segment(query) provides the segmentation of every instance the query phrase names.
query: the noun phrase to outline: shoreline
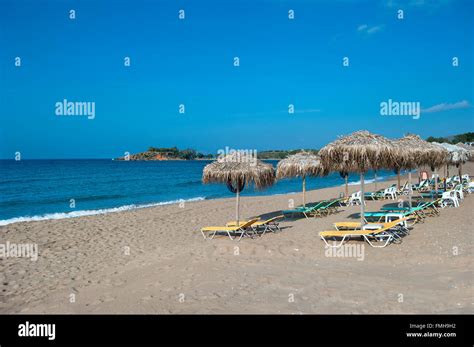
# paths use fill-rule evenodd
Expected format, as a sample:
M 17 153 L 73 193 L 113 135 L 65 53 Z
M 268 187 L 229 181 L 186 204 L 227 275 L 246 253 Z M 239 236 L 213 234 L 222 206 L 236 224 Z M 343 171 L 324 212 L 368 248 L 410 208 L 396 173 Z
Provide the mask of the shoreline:
M 110 213 L 116 213 L 131 210 L 155 207 L 160 206 L 191 202 L 193 201 L 210 200 L 231 199 L 234 197 L 226 197 L 208 198 L 204 196 L 199 196 L 186 199 L 178 199 L 166 201 L 161 201 L 139 204 L 131 204 L 115 206 L 105 208 L 95 209 L 76 210 L 67 212 L 61 211 L 45 213 L 31 216 L 29 215 L 18 216 L 5 219 L 0 219 L 0 227 L 16 223 L 25 223 L 34 221 L 53 220 L 58 220 L 72 218 L 79 218 L 85 216 L 100 215 Z M 243 195 L 248 197 L 263 196 L 276 196 L 288 194 L 297 194 L 302 192 L 294 191 L 292 192 L 286 192 L 270 194 L 256 195 Z M 382 183 L 393 179 L 397 175 L 389 175 L 387 176 L 382 176 L 377 178 L 377 183 Z M 313 189 L 308 191 L 315 191 L 328 188 L 345 187 L 344 183 L 341 185 L 330 185 L 330 186 Z M 360 181 L 348 182 L 348 187 L 360 185 Z M 370 184 L 375 182 L 375 179 L 366 179 L 364 184 Z M 406 175 L 401 175 L 401 181 Z

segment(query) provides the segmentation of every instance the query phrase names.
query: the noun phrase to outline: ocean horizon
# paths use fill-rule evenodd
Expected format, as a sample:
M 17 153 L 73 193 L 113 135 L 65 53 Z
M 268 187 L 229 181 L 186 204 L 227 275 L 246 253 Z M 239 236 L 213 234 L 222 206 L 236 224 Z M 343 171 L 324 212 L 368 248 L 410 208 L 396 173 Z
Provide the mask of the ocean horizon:
M 108 159 L 33 159 L 16 161 L 0 159 L 0 226 L 18 222 L 68 218 L 117 212 L 149 207 L 195 201 L 234 197 L 224 184 L 203 184 L 201 180 L 203 167 L 212 160 L 126 161 L 119 161 Z M 274 195 L 301 192 L 301 178 L 279 180 L 270 188 L 260 191 L 256 190 L 252 187 L 245 187 L 242 196 Z M 307 177 L 307 189 L 311 190 L 345 185 L 344 181 L 337 172 L 324 177 Z M 380 170 L 377 174 L 377 181 L 382 181 L 394 176 L 394 171 Z M 349 185 L 360 184 L 359 174 L 349 174 Z M 374 182 L 374 171 L 369 171 L 366 176 L 366 183 Z M 276 167 L 278 160 L 264 160 Z

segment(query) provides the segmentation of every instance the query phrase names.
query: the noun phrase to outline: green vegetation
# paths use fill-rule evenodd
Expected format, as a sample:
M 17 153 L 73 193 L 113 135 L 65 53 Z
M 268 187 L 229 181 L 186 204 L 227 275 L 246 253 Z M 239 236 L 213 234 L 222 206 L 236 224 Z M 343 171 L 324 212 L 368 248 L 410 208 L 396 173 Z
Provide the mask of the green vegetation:
M 166 148 L 149 147 L 148 152 L 159 154 L 169 158 L 174 158 L 186 160 L 202 159 L 207 158 L 211 159 L 214 156 L 211 154 L 205 154 L 198 152 L 193 149 L 186 149 L 180 150 L 176 147 Z
M 128 159 L 124 157 L 117 158 L 117 160 L 189 160 L 197 160 L 201 159 L 206 160 L 210 160 L 214 159 L 218 156 L 214 154 L 204 154 L 192 149 L 179 149 L 176 147 L 149 147 L 147 151 L 142 152 L 130 155 Z M 269 150 L 256 152 L 258 159 L 283 159 L 290 155 L 295 154 L 303 150 L 309 152 L 317 154 L 318 150 L 312 149 L 299 149 L 295 150 Z
M 454 144 L 461 142 L 463 143 L 468 142 L 474 142 L 474 132 L 466 132 L 468 133 L 459 134 L 454 136 L 444 137 L 435 137 L 431 136 L 427 138 L 428 143 L 429 142 L 437 142 L 441 143 L 445 142 L 449 143 Z
M 211 154 L 204 154 L 197 151 L 193 149 L 185 149 L 181 150 L 176 147 L 167 148 L 149 147 L 147 151 L 135 154 L 130 155 L 129 160 L 184 160 L 207 159 L 212 159 L 214 156 Z M 120 160 L 126 160 L 126 158 L 122 157 L 116 159 Z

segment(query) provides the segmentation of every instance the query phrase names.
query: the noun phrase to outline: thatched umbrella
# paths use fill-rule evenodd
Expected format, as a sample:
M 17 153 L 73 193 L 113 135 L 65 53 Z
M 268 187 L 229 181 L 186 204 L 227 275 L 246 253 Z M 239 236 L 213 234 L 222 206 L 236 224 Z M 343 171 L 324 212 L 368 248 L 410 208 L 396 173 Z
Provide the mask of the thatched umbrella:
M 449 174 L 448 169 L 448 165 L 454 165 L 459 168 L 459 175 L 461 179 L 462 173 L 462 166 L 465 162 L 469 160 L 470 152 L 467 150 L 461 147 L 447 143 L 441 143 L 433 142 L 433 144 L 444 149 L 449 152 L 449 155 L 447 165 L 447 169 L 446 176 L 450 175 Z
M 445 164 L 447 157 L 447 152 L 428 142 L 423 140 L 418 135 L 410 134 L 402 138 L 394 141 L 393 143 L 400 148 L 400 155 L 403 157 L 398 160 L 399 165 L 398 169 L 402 168 L 409 169 L 408 179 L 409 183 L 409 200 L 410 208 L 412 205 L 411 170 L 424 165 L 429 165 L 436 175 L 437 168 Z M 437 190 L 438 182 L 437 177 L 435 180 L 435 190 Z
M 469 152 L 469 151 L 459 146 L 450 144 L 448 143 L 441 143 L 433 142 L 434 145 L 441 147 L 445 149 L 449 152 L 449 164 L 453 165 L 457 165 L 461 163 L 465 163 L 469 158 L 470 153 Z
M 397 154 L 397 149 L 390 140 L 382 136 L 370 133 L 367 131 L 359 131 L 338 139 L 322 148 L 319 152 L 323 165 L 329 168 L 333 171 L 340 171 L 343 167 L 345 172 L 357 172 L 360 174 L 361 186 L 361 224 L 365 225 L 364 214 L 364 174 L 371 169 L 375 170 L 385 168 L 390 168 L 396 166 Z
M 239 224 L 239 214 L 240 192 L 244 189 L 245 185 L 253 184 L 256 189 L 262 189 L 271 186 L 275 181 L 275 171 L 273 165 L 264 163 L 256 158 L 256 155 L 253 155 L 247 151 L 234 151 L 227 155 L 220 157 L 215 161 L 209 164 L 204 167 L 202 179 L 203 183 L 225 183 L 230 191 L 236 194 L 236 223 Z
M 280 161 L 277 166 L 277 179 L 292 177 L 302 177 L 302 186 L 303 206 L 305 206 L 306 178 L 308 176 L 324 176 L 328 174 L 328 170 L 323 166 L 319 156 L 305 151 L 303 151 L 290 156 Z
M 469 160 L 470 160 L 474 159 L 474 147 L 469 145 L 467 145 L 461 142 L 460 142 L 455 145 L 457 146 L 466 149 L 469 153 Z

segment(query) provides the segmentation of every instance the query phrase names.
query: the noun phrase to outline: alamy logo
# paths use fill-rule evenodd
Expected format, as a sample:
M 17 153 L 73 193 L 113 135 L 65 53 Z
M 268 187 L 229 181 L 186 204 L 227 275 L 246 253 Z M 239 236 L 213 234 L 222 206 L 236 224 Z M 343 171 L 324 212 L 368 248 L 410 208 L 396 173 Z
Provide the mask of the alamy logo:
M 58 116 L 87 116 L 88 119 L 95 119 L 95 102 L 72 102 L 65 99 L 61 102 L 55 102 L 55 114 Z
M 18 336 L 23 337 L 48 337 L 48 340 L 55 340 L 55 324 L 42 324 L 30 323 L 27 321 L 23 324 L 19 324 L 18 329 Z
M 346 244 L 339 247 L 335 247 L 337 242 L 334 242 L 332 246 L 325 245 L 325 257 L 344 258 L 357 258 L 358 261 L 363 261 L 365 257 L 365 249 L 363 244 L 354 244 L 350 245 Z
M 30 258 L 31 261 L 37 261 L 38 257 L 38 244 L 21 244 L 11 243 L 7 240 L 5 244 L 0 243 L 0 258 Z
M 402 115 L 411 116 L 415 119 L 419 119 L 421 110 L 420 102 L 399 102 L 389 99 L 388 101 L 384 101 L 380 103 L 380 115 L 385 116 L 390 116 L 394 115 L 395 116 Z
M 217 152 L 217 162 L 228 162 L 245 163 L 249 163 L 253 166 L 257 164 L 257 149 L 251 150 L 246 149 L 244 150 L 242 149 L 238 150 L 232 149 L 227 146 L 223 149 L 219 149 Z

